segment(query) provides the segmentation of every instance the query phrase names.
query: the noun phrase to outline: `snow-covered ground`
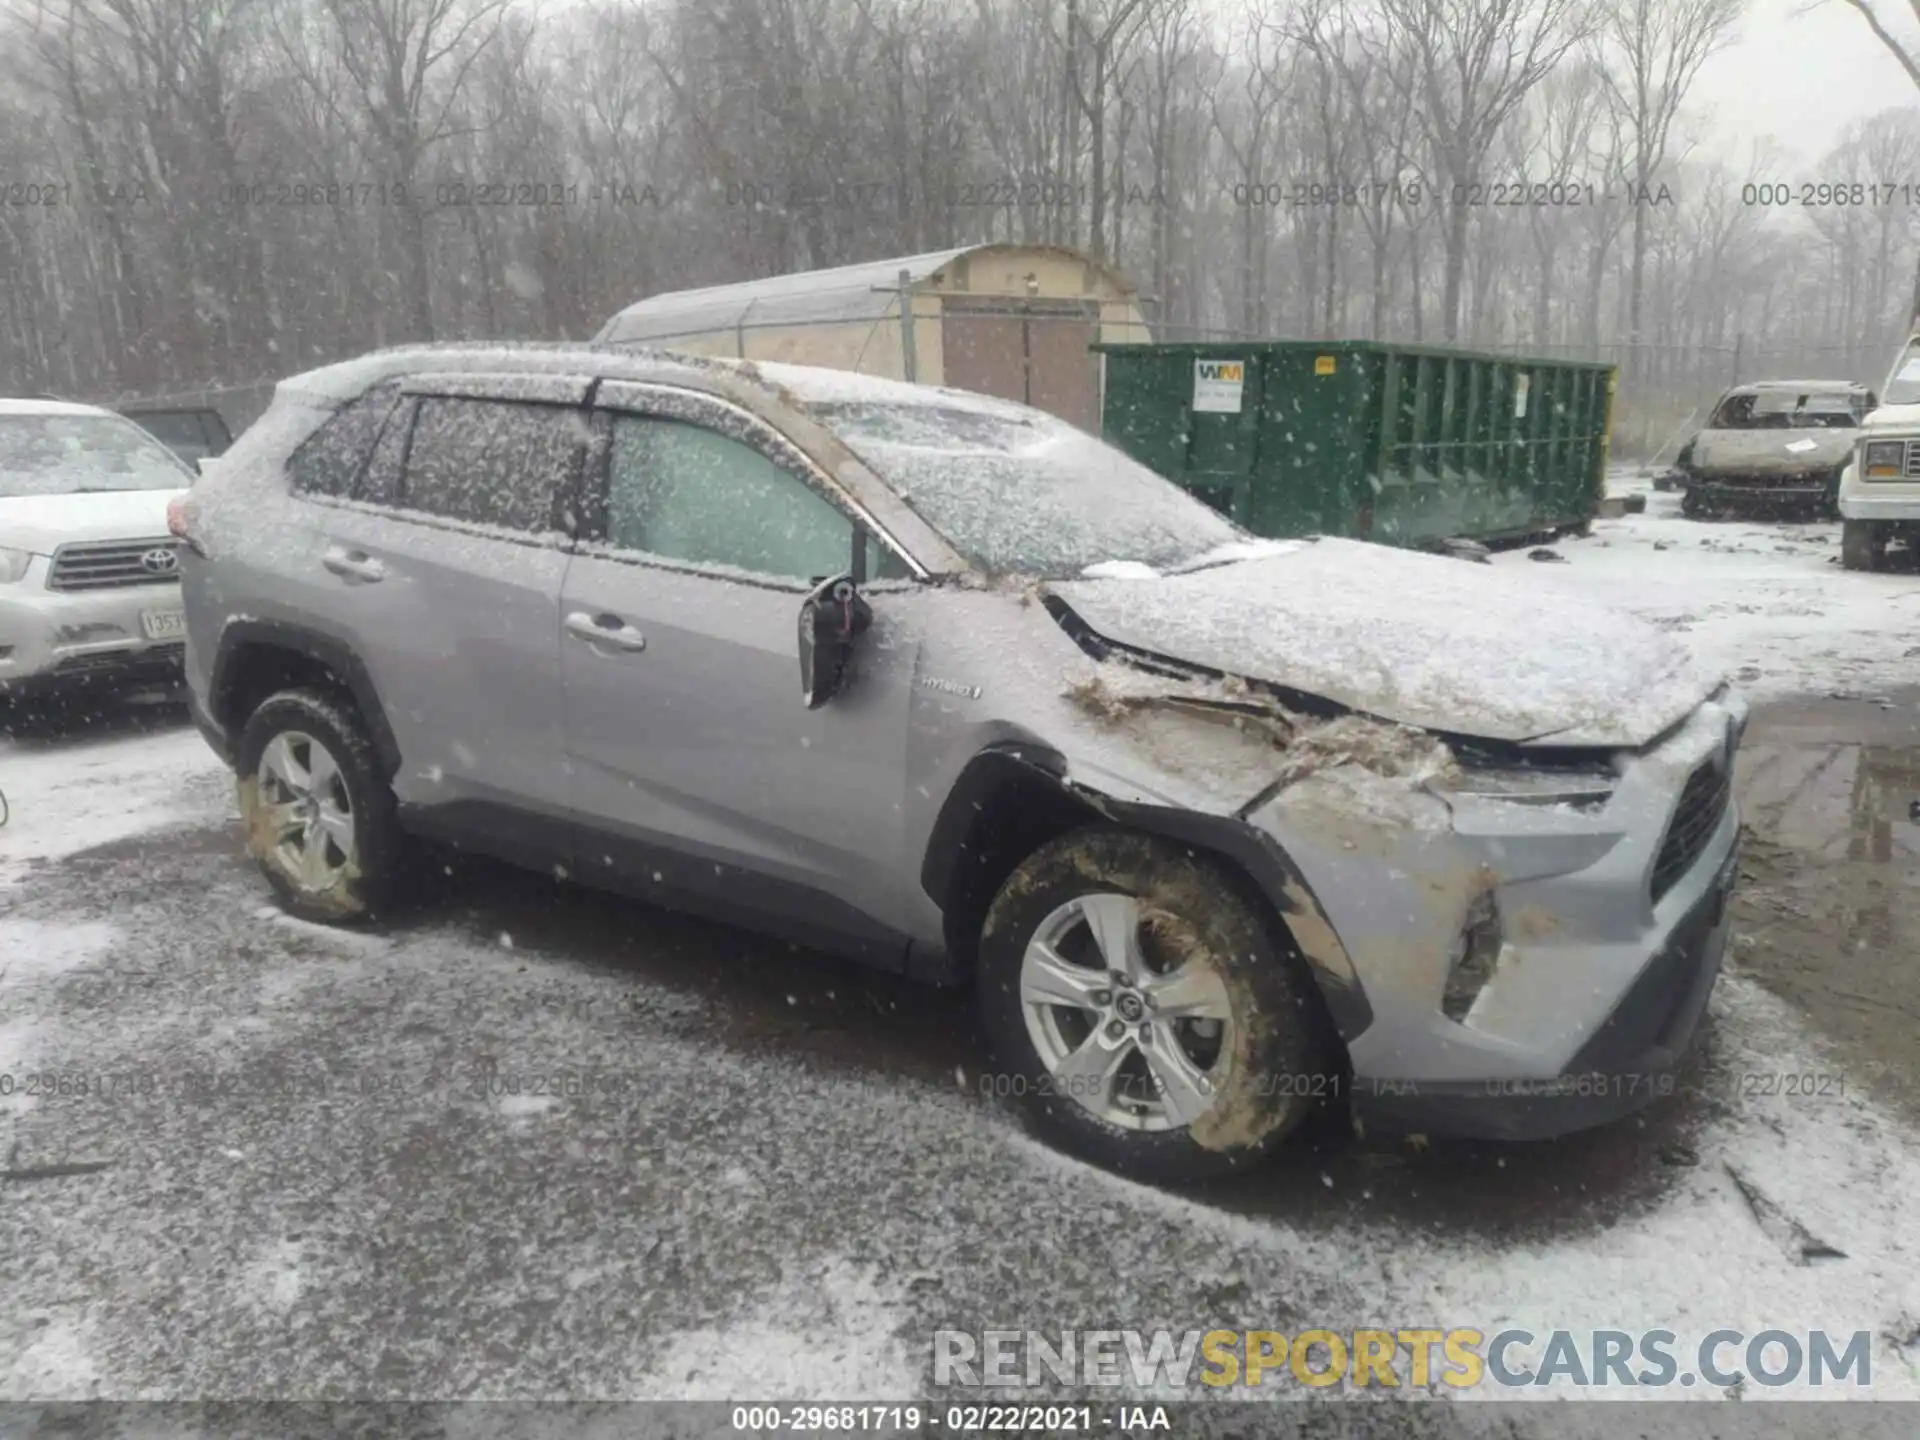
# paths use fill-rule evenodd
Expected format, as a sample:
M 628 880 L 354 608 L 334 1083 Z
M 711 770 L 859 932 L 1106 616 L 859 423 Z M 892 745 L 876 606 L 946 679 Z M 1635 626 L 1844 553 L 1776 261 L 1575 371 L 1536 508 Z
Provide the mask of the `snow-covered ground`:
M 1494 564 L 1538 570 L 1542 579 L 1646 618 L 1691 644 L 1703 658 L 1734 677 L 1752 698 L 1837 693 L 1860 695 L 1920 681 L 1920 567 L 1907 564 L 1887 573 L 1846 572 L 1839 564 L 1839 524 L 1753 520 L 1691 521 L 1679 515 L 1679 494 L 1656 492 L 1630 468 L 1611 477 L 1611 494 L 1646 493 L 1645 513 L 1595 522 L 1590 538 L 1564 540 L 1551 547 L 1566 563 L 1536 562 L 1527 548 L 1495 555 Z
M 191 730 L 0 744 L 0 1074 L 157 1079 L 176 1092 L 0 1096 L 0 1397 L 881 1398 L 916 1394 L 934 1329 L 1438 1327 L 1674 1330 L 1677 1355 L 1714 1329 L 1871 1332 L 1873 1398 L 1920 1400 L 1920 1140 L 1909 1121 L 1867 1098 L 1853 1058 L 1811 1035 L 1800 1014 L 1735 969 L 1716 992 L 1703 1061 L 1678 1098 L 1638 1119 L 1552 1146 L 1395 1149 L 1315 1139 L 1264 1175 L 1200 1200 L 1131 1185 L 1047 1150 L 979 1091 L 963 1003 L 917 999 L 789 947 L 493 871 L 389 935 L 344 935 L 280 917 L 236 849 L 230 778 Z M 1920 575 L 1842 573 L 1830 525 L 1691 524 L 1656 494 L 1647 513 L 1556 546 L 1567 563 L 1497 559 L 1666 624 L 1761 694 L 1872 690 L 1908 679 L 1920 627 Z M 475 1084 L 484 1063 L 533 1077 L 562 1071 L 620 1082 L 589 1095 L 492 1095 Z M 187 1080 L 278 1073 L 330 1075 L 325 1094 L 271 1086 L 205 1093 Z M 1605 1420 L 1575 1409 L 1502 1434 L 1598 1433 Z M 1761 1094 L 1751 1077 L 1831 1076 L 1814 1094 Z M 1744 1388 L 1746 1399 L 1810 1395 L 1804 1385 Z M 1722 1399 L 1701 1384 L 1658 1391 L 1660 1399 Z M 1484 1385 L 1471 1398 L 1537 1398 Z

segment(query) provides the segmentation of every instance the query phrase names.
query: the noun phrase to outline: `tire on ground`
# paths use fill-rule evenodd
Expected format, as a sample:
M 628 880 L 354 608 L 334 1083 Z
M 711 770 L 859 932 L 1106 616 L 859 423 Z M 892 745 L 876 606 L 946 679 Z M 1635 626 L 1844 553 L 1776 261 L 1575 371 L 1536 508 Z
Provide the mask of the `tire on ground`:
M 1882 567 L 1886 542 L 1876 523 L 1870 520 L 1844 519 L 1842 523 L 1842 539 L 1841 556 L 1843 569 L 1873 571 Z
M 1016 1098 L 1037 1130 L 1060 1147 L 1133 1179 L 1178 1183 L 1209 1179 L 1247 1166 L 1269 1155 L 1322 1101 L 1343 1095 L 1343 1066 L 1330 1018 L 1279 917 L 1253 896 L 1252 887 L 1214 858 L 1158 837 L 1107 825 L 1069 832 L 1039 849 L 1016 869 L 992 903 L 983 927 L 976 998 L 996 1067 L 994 1088 Z M 1126 1128 L 1096 1115 L 1074 1096 L 1058 1092 L 1028 1031 L 1019 982 L 1028 941 L 1046 918 L 1074 897 L 1103 893 L 1133 896 L 1146 914 L 1168 914 L 1198 941 L 1186 949 L 1185 964 L 1207 964 L 1224 983 L 1230 1002 L 1232 1049 L 1223 1087 L 1207 1110 L 1186 1127 L 1153 1131 Z
M 395 797 L 378 766 L 374 747 L 350 699 L 323 690 L 302 688 L 279 691 L 265 699 L 246 720 L 236 745 L 235 766 L 241 816 L 247 832 L 247 847 L 285 910 L 300 918 L 330 924 L 349 924 L 375 918 L 390 907 L 407 859 L 405 837 L 397 822 Z M 270 854 L 273 844 L 258 780 L 261 758 L 276 736 L 290 732 L 304 733 L 325 747 L 337 765 L 353 817 L 355 859 L 326 890 L 315 891 L 296 884 Z

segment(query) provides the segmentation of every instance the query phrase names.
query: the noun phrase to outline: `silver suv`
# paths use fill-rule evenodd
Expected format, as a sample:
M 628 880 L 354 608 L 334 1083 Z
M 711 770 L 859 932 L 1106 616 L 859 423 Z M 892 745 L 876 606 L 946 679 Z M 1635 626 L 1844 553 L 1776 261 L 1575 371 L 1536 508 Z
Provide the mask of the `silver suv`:
M 178 579 L 178 545 L 169 532 L 168 505 L 185 494 L 195 474 L 138 426 L 103 409 L 51 400 L 0 399 L 0 695 L 28 696 L 101 681 L 179 680 L 185 630 Z
M 189 676 L 197 724 L 235 769 L 252 851 L 284 906 L 311 919 L 357 922 L 395 901 L 414 842 L 435 839 L 755 927 L 939 983 L 972 982 L 997 1065 L 986 1078 L 1066 1147 L 1133 1176 L 1183 1180 L 1250 1163 L 1327 1102 L 1386 1127 L 1513 1137 L 1555 1134 L 1626 1112 L 1667 1091 L 1719 968 L 1738 829 L 1728 779 L 1747 707 L 1662 635 L 1523 573 L 1340 540 L 1262 542 L 1097 440 L 1019 404 L 829 371 L 580 346 L 412 347 L 295 377 L 182 508 Z

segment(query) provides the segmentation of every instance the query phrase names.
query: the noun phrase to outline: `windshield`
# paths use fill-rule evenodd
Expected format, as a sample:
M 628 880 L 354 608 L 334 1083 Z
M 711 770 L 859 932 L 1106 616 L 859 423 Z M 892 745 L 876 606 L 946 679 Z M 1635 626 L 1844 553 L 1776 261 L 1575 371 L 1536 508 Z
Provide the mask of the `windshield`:
M 1714 417 L 1710 429 L 1772 429 L 1851 428 L 1858 426 L 1865 410 L 1865 396 L 1842 391 L 1807 392 L 1792 390 L 1766 390 L 1753 394 L 1734 395 L 1725 400 Z
M 1163 571 L 1190 564 L 1247 538 L 1231 521 L 1113 448 L 1062 421 L 1035 412 L 982 410 L 942 404 L 844 403 L 807 406 L 962 554 L 985 571 L 1049 578 L 1074 578 L 1091 568 L 1130 563 Z
M 1920 404 L 1920 340 L 1916 340 L 1903 352 L 1885 389 L 1884 403 L 1891 405 Z
M 139 428 L 120 419 L 82 414 L 0 415 L 0 499 L 91 492 L 182 489 L 194 478 L 181 462 Z

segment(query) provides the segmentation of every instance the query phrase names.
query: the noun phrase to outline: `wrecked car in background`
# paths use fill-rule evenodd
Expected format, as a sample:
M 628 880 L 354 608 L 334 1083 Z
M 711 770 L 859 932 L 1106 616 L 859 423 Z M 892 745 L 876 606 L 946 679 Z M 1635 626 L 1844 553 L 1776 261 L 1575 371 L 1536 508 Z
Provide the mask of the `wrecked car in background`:
M 1840 484 L 1839 509 L 1843 519 L 1842 562 L 1850 570 L 1877 570 L 1883 567 L 1889 545 L 1897 539 L 1911 548 L 1920 547 L 1920 335 L 1913 336 L 1903 348 L 1885 385 L 1883 402 L 1867 416 Z
M 1840 474 L 1852 453 L 1861 423 L 1876 402 L 1869 388 L 1851 381 L 1782 380 L 1736 386 L 1720 399 L 1707 425 L 1683 449 L 1676 465 L 1683 475 L 1682 513 L 1697 519 L 1733 510 L 1758 511 L 1813 510 L 1836 517 Z
M 252 852 L 284 906 L 311 919 L 353 923 L 393 902 L 414 841 L 431 837 L 807 942 L 936 983 L 971 983 L 996 1059 L 987 1078 L 1062 1146 L 1129 1175 L 1183 1181 L 1263 1158 L 1318 1106 L 1351 1106 L 1361 1123 L 1507 1137 L 1552 1135 L 1634 1110 L 1668 1089 L 1721 963 L 1738 825 L 1728 782 L 1747 707 L 1661 632 L 1522 575 L 1350 540 L 1260 540 L 1118 451 L 1041 411 L 972 394 L 804 368 L 601 346 L 450 346 L 387 351 L 282 382 L 271 409 L 181 507 L 192 702 L 200 729 L 235 769 Z

